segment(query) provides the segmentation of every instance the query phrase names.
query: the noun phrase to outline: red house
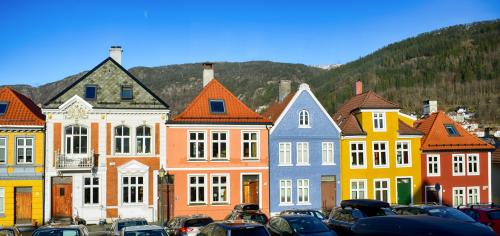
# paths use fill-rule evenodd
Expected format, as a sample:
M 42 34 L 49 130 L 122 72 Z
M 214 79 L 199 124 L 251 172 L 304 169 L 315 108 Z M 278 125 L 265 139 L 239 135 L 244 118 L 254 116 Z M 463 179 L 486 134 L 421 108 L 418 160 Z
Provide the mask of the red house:
M 421 151 L 422 171 L 423 190 L 422 188 L 423 200 L 427 203 L 434 202 L 456 206 L 469 204 L 486 203 L 490 203 L 492 198 L 491 179 L 491 151 L 495 148 L 475 136 L 469 133 L 457 123 L 455 122 L 442 111 L 432 113 L 420 120 L 415 123 L 415 127 L 425 134 L 422 139 Z

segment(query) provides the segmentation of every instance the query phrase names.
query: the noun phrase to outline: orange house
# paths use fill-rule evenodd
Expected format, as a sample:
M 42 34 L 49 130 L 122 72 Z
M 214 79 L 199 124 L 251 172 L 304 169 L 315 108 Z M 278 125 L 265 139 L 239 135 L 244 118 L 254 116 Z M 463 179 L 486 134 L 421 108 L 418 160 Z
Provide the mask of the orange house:
M 264 212 L 269 213 L 268 141 L 268 131 L 271 126 L 271 121 L 261 116 L 249 108 L 213 77 L 213 64 L 204 64 L 205 68 L 203 81 L 204 87 L 197 97 L 192 101 L 182 113 L 167 122 L 167 173 L 173 177 L 174 191 L 174 204 L 170 204 L 174 215 L 206 214 L 217 220 L 223 219 L 233 208 L 235 204 L 244 203 L 258 203 Z

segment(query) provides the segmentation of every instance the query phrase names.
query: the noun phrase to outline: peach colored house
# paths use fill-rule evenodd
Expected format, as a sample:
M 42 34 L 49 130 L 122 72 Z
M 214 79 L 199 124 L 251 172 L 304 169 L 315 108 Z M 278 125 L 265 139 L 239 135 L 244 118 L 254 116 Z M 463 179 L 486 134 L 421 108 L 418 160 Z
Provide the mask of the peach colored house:
M 205 64 L 204 77 L 204 87 L 197 97 L 192 101 L 182 113 L 167 122 L 167 170 L 169 175 L 173 176 L 174 192 L 174 198 L 173 215 L 206 214 L 217 220 L 222 219 L 232 210 L 235 204 L 244 203 L 258 203 L 264 212 L 269 213 L 268 138 L 268 132 L 272 123 L 249 108 L 213 77 L 213 69 L 212 64 Z

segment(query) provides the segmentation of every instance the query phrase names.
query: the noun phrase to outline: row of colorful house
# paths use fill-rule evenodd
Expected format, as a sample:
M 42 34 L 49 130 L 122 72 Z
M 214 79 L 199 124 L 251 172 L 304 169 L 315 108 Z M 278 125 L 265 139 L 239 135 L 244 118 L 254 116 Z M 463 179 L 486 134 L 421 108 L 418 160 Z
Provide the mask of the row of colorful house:
M 125 69 L 121 65 L 122 47 L 112 47 L 108 58 L 39 107 L 25 96 L 9 88 L 0 89 L 0 225 L 47 222 L 50 218 L 79 217 L 90 223 L 117 218 L 142 217 L 152 221 L 177 215 L 206 214 L 221 220 L 238 203 L 258 203 L 264 212 L 272 214 L 291 208 L 333 208 L 343 199 L 364 198 L 383 200 L 395 204 L 430 202 L 454 205 L 491 202 L 491 146 L 467 132 L 434 106 L 427 107 L 426 116 L 419 120 L 402 113 L 399 106 L 370 91 L 363 92 L 360 80 L 356 83 L 354 96 L 339 108 L 335 114 L 329 114 L 316 98 L 307 84 L 301 84 L 296 92 L 292 94 L 290 81 L 280 81 L 279 98 L 260 115 L 250 109 L 216 79 L 212 63 L 204 63 L 203 83 L 201 91 L 180 114 L 171 117 L 168 105 Z

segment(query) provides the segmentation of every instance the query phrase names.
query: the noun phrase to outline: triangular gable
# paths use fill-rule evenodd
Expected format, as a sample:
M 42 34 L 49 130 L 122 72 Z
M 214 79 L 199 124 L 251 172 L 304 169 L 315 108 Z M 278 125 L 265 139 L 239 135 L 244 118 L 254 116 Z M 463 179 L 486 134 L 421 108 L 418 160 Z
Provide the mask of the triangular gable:
M 150 167 L 136 160 L 132 160 L 122 165 L 117 167 L 118 172 L 122 173 L 123 174 L 133 174 L 146 173 L 149 169 Z
M 41 109 L 31 100 L 27 97 L 20 93 L 8 87 L 0 88 L 0 102 L 7 104 L 7 109 L 5 113 L 0 116 L 0 125 L 13 126 L 44 126 L 45 122 L 45 116 L 41 113 Z

